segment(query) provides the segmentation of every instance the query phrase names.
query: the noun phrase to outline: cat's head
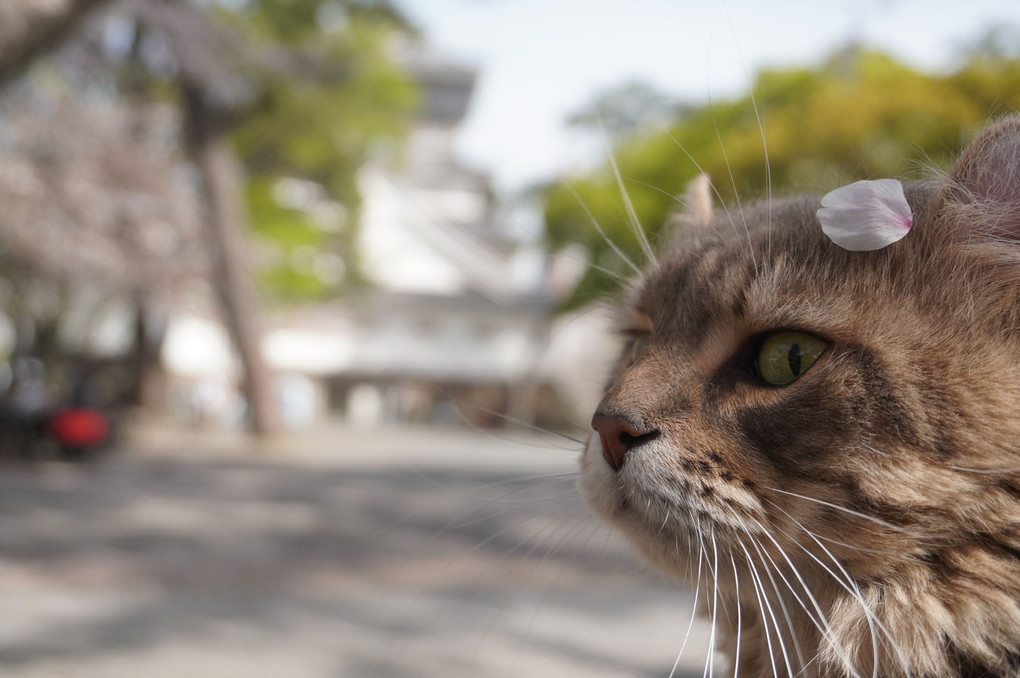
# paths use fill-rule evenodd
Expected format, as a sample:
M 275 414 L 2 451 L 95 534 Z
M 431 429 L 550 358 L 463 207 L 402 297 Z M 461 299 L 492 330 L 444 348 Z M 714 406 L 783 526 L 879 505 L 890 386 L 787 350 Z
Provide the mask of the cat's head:
M 703 225 L 688 225 L 635 285 L 621 313 L 620 331 L 629 338 L 593 420 L 595 431 L 583 453 L 581 487 L 592 506 L 629 536 L 650 559 L 667 570 L 694 578 L 706 551 L 728 570 L 746 561 L 796 565 L 799 572 L 845 569 L 858 581 L 880 581 L 916 565 L 936 578 L 961 566 L 984 568 L 990 578 L 1016 567 L 1020 545 L 996 535 L 1017 534 L 1020 503 L 1020 120 L 1014 117 L 987 129 L 966 151 L 951 174 L 940 181 L 905 188 L 915 222 L 906 238 L 874 252 L 848 252 L 825 237 L 816 216 L 819 197 L 798 197 L 752 208 L 721 210 Z

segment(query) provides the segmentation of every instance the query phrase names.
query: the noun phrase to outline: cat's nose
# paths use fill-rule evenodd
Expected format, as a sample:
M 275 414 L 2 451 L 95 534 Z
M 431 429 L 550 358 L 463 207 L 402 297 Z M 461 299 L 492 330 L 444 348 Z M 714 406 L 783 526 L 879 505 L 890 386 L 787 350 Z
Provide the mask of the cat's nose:
M 632 449 L 658 436 L 658 430 L 642 431 L 626 419 L 620 416 L 612 416 L 596 413 L 591 422 L 592 426 L 599 435 L 604 457 L 611 467 L 617 471 L 622 467 L 627 453 Z

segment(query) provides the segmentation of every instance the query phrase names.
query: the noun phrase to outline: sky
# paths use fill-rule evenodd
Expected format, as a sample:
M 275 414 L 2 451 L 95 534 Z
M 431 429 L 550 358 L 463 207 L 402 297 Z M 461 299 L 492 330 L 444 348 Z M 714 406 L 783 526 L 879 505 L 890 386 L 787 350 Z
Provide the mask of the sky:
M 914 66 L 930 70 L 951 69 L 963 45 L 973 41 L 985 30 L 996 25 L 1020 26 L 1020 3 L 1016 0 L 792 0 L 394 0 L 438 51 L 480 69 L 475 96 L 457 143 L 461 156 L 471 166 L 492 172 L 497 189 L 509 194 L 538 182 L 550 180 L 592 159 L 592 139 L 569 131 L 566 118 L 589 105 L 595 93 L 632 80 L 645 81 L 680 100 L 694 103 L 743 95 L 753 74 L 763 67 L 810 64 L 852 41 L 882 48 Z

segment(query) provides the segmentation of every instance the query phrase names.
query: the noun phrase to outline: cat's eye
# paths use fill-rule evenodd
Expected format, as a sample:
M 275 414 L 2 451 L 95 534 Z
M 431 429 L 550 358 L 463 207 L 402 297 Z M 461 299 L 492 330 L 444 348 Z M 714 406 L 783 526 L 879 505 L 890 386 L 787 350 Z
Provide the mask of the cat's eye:
M 780 332 L 767 337 L 763 342 L 751 367 L 752 373 L 770 384 L 779 386 L 789 384 L 802 375 L 824 352 L 828 344 L 819 338 L 800 332 Z
M 630 346 L 630 360 L 631 364 L 637 362 L 645 353 L 651 341 L 651 334 L 647 332 L 640 332 L 634 334 L 631 339 Z

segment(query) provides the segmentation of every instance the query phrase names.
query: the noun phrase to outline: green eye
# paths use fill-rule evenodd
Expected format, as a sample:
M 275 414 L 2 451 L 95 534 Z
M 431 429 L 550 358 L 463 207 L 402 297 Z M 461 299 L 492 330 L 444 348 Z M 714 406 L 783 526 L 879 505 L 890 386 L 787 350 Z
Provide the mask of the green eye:
M 827 342 L 810 335 L 798 332 L 780 332 L 765 339 L 752 366 L 753 373 L 769 383 L 777 386 L 789 384 L 799 377 L 820 357 L 827 347 Z
M 651 339 L 651 335 L 648 333 L 640 333 L 633 337 L 631 345 L 631 364 L 637 361 L 643 356 L 647 349 Z

